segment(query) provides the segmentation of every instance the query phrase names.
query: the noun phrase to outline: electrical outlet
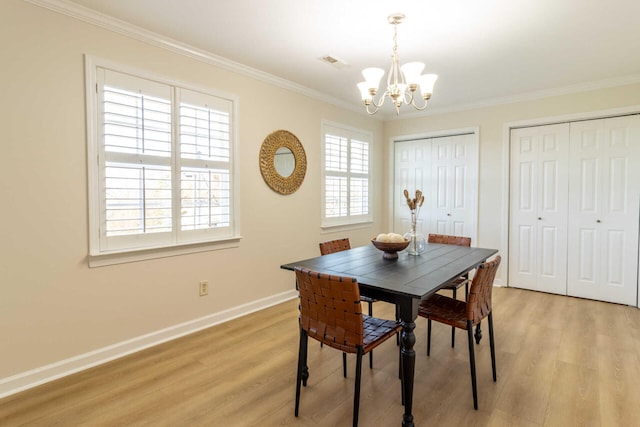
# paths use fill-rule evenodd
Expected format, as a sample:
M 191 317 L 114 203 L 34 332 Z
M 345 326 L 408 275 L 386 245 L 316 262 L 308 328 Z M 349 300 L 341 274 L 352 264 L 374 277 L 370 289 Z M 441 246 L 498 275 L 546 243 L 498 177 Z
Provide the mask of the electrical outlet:
M 199 284 L 199 294 L 200 296 L 204 296 L 208 295 L 208 281 L 200 281 Z

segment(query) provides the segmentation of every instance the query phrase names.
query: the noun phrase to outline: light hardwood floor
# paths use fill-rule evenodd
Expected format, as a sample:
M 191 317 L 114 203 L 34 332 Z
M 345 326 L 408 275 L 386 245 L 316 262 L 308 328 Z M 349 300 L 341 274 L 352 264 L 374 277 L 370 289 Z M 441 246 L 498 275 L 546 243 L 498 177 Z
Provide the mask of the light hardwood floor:
M 302 390 L 300 418 L 293 417 L 298 336 L 296 301 L 290 301 L 262 311 L 0 400 L 0 426 L 65 426 L 275 426 L 348 426 L 351 421 L 355 361 L 351 355 L 347 380 L 342 377 L 340 352 L 309 341 L 310 384 Z M 508 288 L 494 289 L 494 310 L 498 379 L 492 382 L 487 325 L 481 344 L 476 346 L 479 410 L 473 409 L 465 332 L 457 331 L 455 350 L 450 347 L 450 327 L 434 323 L 431 357 L 426 357 L 426 320 L 418 318 L 417 329 L 414 413 L 416 426 L 640 426 L 640 311 L 636 308 Z M 399 426 L 402 412 L 395 340 L 390 340 L 374 351 L 374 370 L 363 364 L 360 426 Z M 393 318 L 393 307 L 382 302 L 374 304 L 374 315 Z

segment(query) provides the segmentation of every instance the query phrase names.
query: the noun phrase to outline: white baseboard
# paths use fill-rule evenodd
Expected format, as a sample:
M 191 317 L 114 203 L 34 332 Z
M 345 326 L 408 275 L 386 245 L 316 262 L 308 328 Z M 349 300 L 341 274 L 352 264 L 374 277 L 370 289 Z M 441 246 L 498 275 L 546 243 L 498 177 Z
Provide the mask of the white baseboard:
M 61 378 L 142 350 L 198 331 L 252 313 L 297 297 L 297 291 L 291 290 L 203 317 L 108 346 L 97 350 L 82 354 L 44 366 L 0 379 L 0 398 L 5 397 L 54 380 Z

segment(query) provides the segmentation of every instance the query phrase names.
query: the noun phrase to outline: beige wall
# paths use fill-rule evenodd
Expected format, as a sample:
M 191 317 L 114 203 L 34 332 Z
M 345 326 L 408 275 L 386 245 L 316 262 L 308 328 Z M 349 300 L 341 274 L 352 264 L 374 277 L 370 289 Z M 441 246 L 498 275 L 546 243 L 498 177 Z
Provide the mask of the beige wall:
M 320 228 L 320 162 L 321 120 L 325 119 L 367 130 L 374 134 L 374 170 L 382 169 L 382 122 L 289 91 L 182 56 L 19 0 L 0 1 L 0 61 L 2 140 L 0 155 L 0 354 L 0 396 L 3 379 L 42 366 L 294 289 L 293 274 L 279 269 L 280 264 L 318 255 L 318 242 L 348 235 L 355 246 L 364 244 L 379 231 L 381 208 L 374 209 L 376 222 L 367 228 L 324 234 Z M 237 248 L 95 268 L 88 268 L 87 180 L 83 54 L 97 56 L 205 87 L 239 96 L 239 147 L 241 230 L 243 238 Z M 263 139 L 277 128 L 293 131 L 305 147 L 308 161 L 307 175 L 300 189 L 291 196 L 278 195 L 266 186 L 259 171 L 258 153 Z M 198 297 L 198 281 L 209 280 L 209 296 Z M 381 188 L 382 176 L 376 174 L 374 190 Z
M 388 159 L 391 138 L 439 130 L 480 126 L 479 245 L 501 249 L 503 192 L 505 173 L 503 162 L 503 123 L 640 104 L 640 84 L 488 108 L 384 123 L 283 89 L 191 59 L 18 0 L 0 1 L 0 72 L 2 132 L 0 166 L 0 395 L 20 382 L 2 381 L 29 371 L 177 325 L 293 290 L 293 274 L 278 269 L 280 264 L 318 254 L 317 242 L 347 235 L 355 245 L 366 244 L 370 237 L 388 228 L 390 169 Z M 239 152 L 242 242 L 236 248 L 95 268 L 88 268 L 87 182 L 83 54 L 88 54 L 159 73 L 168 77 L 237 95 L 240 103 Z M 375 222 L 372 226 L 346 232 L 322 233 L 320 226 L 320 128 L 323 118 L 373 132 L 375 141 L 373 166 L 374 172 Z M 266 135 L 276 129 L 289 129 L 303 142 L 308 158 L 308 171 L 302 187 L 290 197 L 276 194 L 264 184 L 258 168 L 259 146 Z M 209 296 L 198 297 L 198 281 L 209 280 Z

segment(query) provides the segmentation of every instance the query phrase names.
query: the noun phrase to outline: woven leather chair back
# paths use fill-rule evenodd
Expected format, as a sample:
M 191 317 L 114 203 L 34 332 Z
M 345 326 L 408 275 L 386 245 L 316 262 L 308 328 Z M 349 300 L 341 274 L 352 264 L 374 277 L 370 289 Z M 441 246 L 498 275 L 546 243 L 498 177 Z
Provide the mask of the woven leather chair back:
M 339 239 L 325 242 L 319 244 L 321 255 L 325 255 L 333 253 L 351 249 L 350 244 L 349 238 L 343 238 Z
M 428 234 L 428 243 L 447 244 L 471 247 L 471 238 L 467 237 L 437 234 Z
M 501 262 L 501 258 L 498 254 L 494 260 L 481 264 L 477 269 L 472 281 L 468 296 L 467 309 L 467 320 L 472 320 L 474 325 L 478 323 L 483 319 L 491 312 L 492 304 L 492 294 L 493 284 L 497 270 Z
M 300 324 L 307 334 L 325 344 L 348 353 L 357 353 L 357 346 L 362 347 L 363 343 L 364 330 L 358 283 L 355 278 L 334 276 L 316 272 L 296 266 L 295 270 L 300 294 Z

